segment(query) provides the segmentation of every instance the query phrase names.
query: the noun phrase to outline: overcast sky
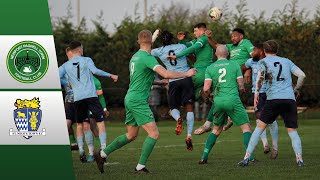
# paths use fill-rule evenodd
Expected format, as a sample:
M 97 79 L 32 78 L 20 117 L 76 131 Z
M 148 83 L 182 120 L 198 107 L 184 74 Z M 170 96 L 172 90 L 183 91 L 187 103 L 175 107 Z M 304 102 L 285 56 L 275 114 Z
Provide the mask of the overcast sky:
M 139 3 L 139 12 L 143 18 L 144 0 L 80 0 L 80 13 L 81 17 L 85 17 L 87 19 L 88 27 L 90 30 L 93 26 L 90 20 L 96 19 L 102 10 L 104 17 L 103 15 L 104 24 L 109 32 L 114 32 L 114 27 L 113 23 L 118 24 L 120 23 L 124 16 L 129 15 L 129 16 L 134 14 L 134 8 L 136 3 Z M 154 6 L 160 8 L 163 6 L 167 7 L 170 6 L 171 2 L 184 4 L 184 6 L 188 7 L 191 11 L 195 11 L 199 9 L 207 8 L 210 4 L 214 3 L 215 6 L 222 7 L 225 2 L 227 2 L 230 10 L 235 9 L 235 5 L 239 4 L 239 0 L 171 0 L 147 0 L 147 7 Z M 249 12 L 251 14 L 258 15 L 262 11 L 266 12 L 265 17 L 271 17 L 274 10 L 278 9 L 282 9 L 286 4 L 291 2 L 291 0 L 247 0 Z M 48 0 L 49 4 L 50 12 L 52 18 L 60 17 L 67 15 L 68 4 L 70 4 L 72 8 L 71 12 L 73 15 L 73 20 L 76 25 L 77 23 L 77 0 Z M 298 7 L 300 10 L 304 8 L 311 13 L 309 17 L 313 17 L 313 16 L 316 11 L 316 7 L 320 5 L 320 0 L 298 0 Z

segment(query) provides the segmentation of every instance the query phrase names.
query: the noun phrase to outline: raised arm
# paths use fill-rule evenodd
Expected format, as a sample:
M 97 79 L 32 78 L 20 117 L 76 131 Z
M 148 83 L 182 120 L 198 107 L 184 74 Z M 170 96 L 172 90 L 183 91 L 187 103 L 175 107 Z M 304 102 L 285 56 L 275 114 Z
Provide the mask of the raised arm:
M 208 38 L 208 42 L 210 46 L 214 49 L 216 49 L 218 45 L 222 45 L 218 43 L 217 42 L 217 41 L 213 39 L 212 38 L 212 31 L 210 30 L 206 30 L 206 32 L 205 33 Z

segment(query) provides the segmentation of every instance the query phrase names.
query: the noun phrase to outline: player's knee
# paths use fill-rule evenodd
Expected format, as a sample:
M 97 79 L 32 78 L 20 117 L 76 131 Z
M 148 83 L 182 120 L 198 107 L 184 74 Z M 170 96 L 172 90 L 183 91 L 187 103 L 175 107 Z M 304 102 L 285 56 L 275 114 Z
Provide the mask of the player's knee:
M 136 134 L 131 133 L 127 133 L 126 135 L 129 141 L 134 141 L 136 139 L 138 135 Z
M 84 122 L 83 125 L 83 131 L 85 131 L 85 132 L 89 130 L 90 130 L 90 124 L 86 122 Z
M 154 131 L 148 133 L 148 137 L 149 136 L 154 139 L 158 139 L 159 135 L 159 131 L 158 130 L 154 130 Z

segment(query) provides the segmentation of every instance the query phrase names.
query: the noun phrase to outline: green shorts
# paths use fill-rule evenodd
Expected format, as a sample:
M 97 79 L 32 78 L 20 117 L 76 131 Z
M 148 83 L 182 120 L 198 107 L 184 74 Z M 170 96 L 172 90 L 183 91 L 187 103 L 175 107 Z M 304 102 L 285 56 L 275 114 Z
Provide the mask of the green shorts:
M 126 117 L 125 124 L 133 126 L 141 126 L 150 122 L 152 122 L 154 121 L 154 117 L 152 112 L 148 104 L 147 105 L 147 101 L 139 100 L 141 101 L 133 100 L 129 100 L 125 99 L 124 106 L 125 104 L 126 113 Z
M 248 115 L 239 97 L 234 97 L 236 98 L 216 98 L 215 97 L 213 107 L 214 105 L 214 117 L 213 122 L 215 126 L 222 126 L 226 124 L 228 115 L 232 120 L 233 122 L 236 126 L 240 126 L 244 124 L 249 123 L 249 120 Z
M 197 101 L 200 97 L 200 92 L 203 88 L 204 85 L 205 75 L 206 68 L 197 68 L 196 67 L 197 71 L 196 75 L 192 77 L 193 82 L 195 89 L 195 98 Z

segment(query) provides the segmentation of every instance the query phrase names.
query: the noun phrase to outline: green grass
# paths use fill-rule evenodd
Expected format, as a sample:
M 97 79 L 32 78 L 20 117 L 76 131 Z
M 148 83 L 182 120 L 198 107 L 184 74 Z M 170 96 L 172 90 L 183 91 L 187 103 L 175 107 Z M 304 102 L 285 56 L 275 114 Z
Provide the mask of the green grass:
M 174 134 L 175 121 L 163 121 L 158 123 L 160 133 L 160 137 L 153 152 L 150 157 L 147 166 L 152 173 L 147 175 L 143 174 L 138 175 L 134 174 L 134 169 L 140 156 L 141 147 L 146 135 L 143 129 L 140 130 L 139 136 L 135 141 L 112 153 L 108 158 L 108 162 L 114 164 L 106 165 L 104 174 L 100 174 L 95 163 L 88 163 L 82 164 L 79 160 L 79 156 L 78 152 L 73 152 L 74 169 L 77 179 L 82 180 L 95 179 L 195 179 L 290 179 L 319 179 L 320 171 L 320 140 L 318 136 L 320 127 L 320 120 L 300 120 L 298 131 L 302 140 L 303 154 L 303 158 L 306 165 L 302 168 L 298 168 L 295 162 L 295 156 L 292 148 L 290 139 L 284 127 L 283 121 L 278 120 L 279 128 L 279 155 L 277 160 L 270 160 L 268 155 L 264 155 L 261 140 L 255 151 L 255 156 L 260 162 L 250 164 L 249 167 L 240 167 L 236 165 L 244 156 L 244 150 L 242 142 L 242 133 L 238 127 L 233 127 L 229 130 L 222 133 L 210 154 L 207 165 L 198 165 L 204 147 L 204 143 L 208 134 L 197 136 L 193 135 L 194 151 L 187 151 L 184 142 L 186 131 L 186 125 L 182 135 L 178 136 Z M 107 123 L 108 144 L 116 137 L 126 132 L 126 126 L 122 123 Z M 271 144 L 270 134 L 267 130 L 269 144 Z M 203 122 L 196 122 L 195 126 L 196 128 Z M 96 144 L 96 148 L 100 147 Z

